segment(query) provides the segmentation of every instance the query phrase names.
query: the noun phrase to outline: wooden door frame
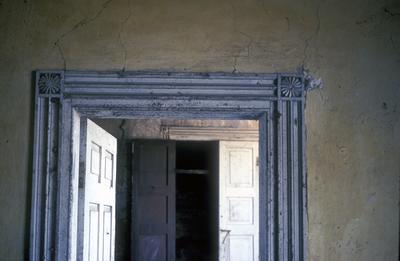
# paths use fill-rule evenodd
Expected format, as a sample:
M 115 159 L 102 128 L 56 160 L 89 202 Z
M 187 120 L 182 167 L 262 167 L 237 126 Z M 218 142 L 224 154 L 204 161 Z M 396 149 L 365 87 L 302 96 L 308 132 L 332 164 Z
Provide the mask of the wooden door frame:
M 285 260 L 307 260 L 307 199 L 305 157 L 305 133 L 304 118 L 305 96 L 307 82 L 302 74 L 294 73 L 278 74 L 193 73 L 54 71 L 37 71 L 35 81 L 35 113 L 30 242 L 30 260 L 76 260 L 78 205 L 80 122 L 80 117 L 124 119 L 152 118 L 207 119 L 242 119 L 259 120 L 260 173 L 260 261 Z
M 255 128 L 246 128 L 224 127 L 214 127 L 192 126 L 184 126 L 162 125 L 161 127 L 162 139 L 167 140 L 177 140 L 200 141 L 219 141 L 223 140 L 242 141 L 259 141 L 259 130 Z

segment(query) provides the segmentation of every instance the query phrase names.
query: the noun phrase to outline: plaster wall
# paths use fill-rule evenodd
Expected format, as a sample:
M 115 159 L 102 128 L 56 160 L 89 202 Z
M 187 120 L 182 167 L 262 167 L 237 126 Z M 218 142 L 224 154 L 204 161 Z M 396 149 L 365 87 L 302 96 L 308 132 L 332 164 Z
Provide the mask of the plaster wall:
M 308 93 L 306 110 L 307 138 L 309 229 L 309 260 L 399 260 L 399 247 L 400 97 L 400 2 L 395 0 L 311 0 L 298 1 L 278 0 L 173 0 L 169 1 L 151 0 L 71 0 L 67 1 L 33 0 L 0 0 L 0 235 L 0 260 L 22 260 L 26 258 L 28 248 L 33 116 L 33 98 L 32 71 L 38 69 L 129 70 L 260 72 L 294 71 L 302 65 L 324 81 L 324 88 Z

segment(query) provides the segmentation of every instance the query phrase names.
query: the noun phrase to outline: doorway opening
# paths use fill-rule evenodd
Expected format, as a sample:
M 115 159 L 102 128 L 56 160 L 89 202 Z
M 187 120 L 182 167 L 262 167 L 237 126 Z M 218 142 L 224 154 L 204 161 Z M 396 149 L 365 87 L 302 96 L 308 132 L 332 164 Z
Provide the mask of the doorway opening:
M 115 252 L 116 260 L 175 260 L 179 261 L 194 260 L 222 260 L 245 260 L 254 261 L 259 260 L 258 197 L 258 122 L 253 120 L 124 120 L 124 132 L 121 136 L 121 121 L 94 119 L 98 126 L 118 138 L 118 149 L 116 187 Z M 164 135 L 167 127 L 169 135 Z
M 229 217 L 239 223 L 247 223 L 255 217 L 259 217 L 259 241 L 247 235 L 234 238 L 230 228 L 225 229 L 225 235 L 230 235 L 231 249 L 237 249 L 237 245 L 252 246 L 251 242 L 259 242 L 259 260 L 294 259 L 307 260 L 307 215 L 306 192 L 304 107 L 306 90 L 311 80 L 298 73 L 251 74 L 166 72 L 99 72 L 89 71 L 42 70 L 36 71 L 35 84 L 35 113 L 30 245 L 30 260 L 52 259 L 61 260 L 78 260 L 77 238 L 81 231 L 78 220 L 79 204 L 79 193 L 82 184 L 80 162 L 81 128 L 82 118 L 121 119 L 176 119 L 259 120 L 259 188 L 259 206 L 255 206 L 248 196 L 239 199 L 231 197 L 229 208 L 234 209 L 246 207 L 260 212 L 245 216 L 235 215 Z M 127 249 L 126 244 L 130 244 L 130 237 L 123 238 L 132 231 L 126 218 L 116 236 L 123 235 L 117 242 L 127 242 L 123 247 L 116 246 L 116 256 Z M 234 166 L 235 173 L 227 184 L 234 185 L 238 180 L 244 187 L 255 184 L 258 179 L 240 178 L 238 167 Z M 117 177 L 117 214 L 125 207 L 125 217 L 130 210 L 126 203 L 127 194 L 120 196 Z M 248 148 L 230 153 L 232 159 L 242 157 L 253 149 Z M 177 133 L 165 132 L 160 137 L 172 141 Z M 125 175 L 123 186 L 129 187 L 131 177 Z M 121 141 L 123 146 L 118 146 L 118 150 L 127 146 Z M 92 207 L 93 213 L 101 208 Z M 118 260 L 130 259 L 128 255 Z M 117 126 L 118 134 L 123 129 Z M 225 146 L 228 151 L 234 147 Z M 226 135 L 219 133 L 223 140 Z M 208 137 L 213 131 L 204 134 Z M 94 154 L 98 151 L 94 145 Z M 245 169 L 251 169 L 249 163 Z M 220 192 L 224 186 L 220 184 Z

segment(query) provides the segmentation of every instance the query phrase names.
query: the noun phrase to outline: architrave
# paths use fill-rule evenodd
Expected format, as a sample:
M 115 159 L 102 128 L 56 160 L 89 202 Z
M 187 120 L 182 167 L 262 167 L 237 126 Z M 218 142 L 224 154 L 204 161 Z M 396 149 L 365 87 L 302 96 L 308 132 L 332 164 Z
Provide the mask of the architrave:
M 76 260 L 77 216 L 79 176 L 79 153 L 80 117 L 137 119 L 142 118 L 209 119 L 242 119 L 259 120 L 260 168 L 260 260 L 307 260 L 307 203 L 306 192 L 304 106 L 305 84 L 303 75 L 297 74 L 178 73 L 142 72 L 94 72 L 72 71 L 36 71 L 36 79 L 34 152 L 33 166 L 30 247 L 30 260 Z

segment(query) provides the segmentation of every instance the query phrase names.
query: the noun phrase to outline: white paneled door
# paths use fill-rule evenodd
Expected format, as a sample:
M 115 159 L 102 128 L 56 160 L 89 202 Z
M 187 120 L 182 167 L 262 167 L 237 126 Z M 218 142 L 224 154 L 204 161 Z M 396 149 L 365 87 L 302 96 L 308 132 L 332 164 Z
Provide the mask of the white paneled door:
M 80 224 L 81 234 L 80 248 L 78 252 L 78 259 L 86 261 L 114 261 L 115 225 L 115 192 L 116 172 L 117 140 L 111 135 L 90 120 L 82 121 L 83 126 L 82 128 L 81 167 L 82 167 L 80 179 Z
M 252 142 L 220 141 L 220 188 L 219 203 L 220 217 L 219 224 L 220 228 L 219 239 L 220 243 L 219 252 L 219 261 L 259 261 L 259 173 L 257 160 L 258 158 L 258 142 Z

